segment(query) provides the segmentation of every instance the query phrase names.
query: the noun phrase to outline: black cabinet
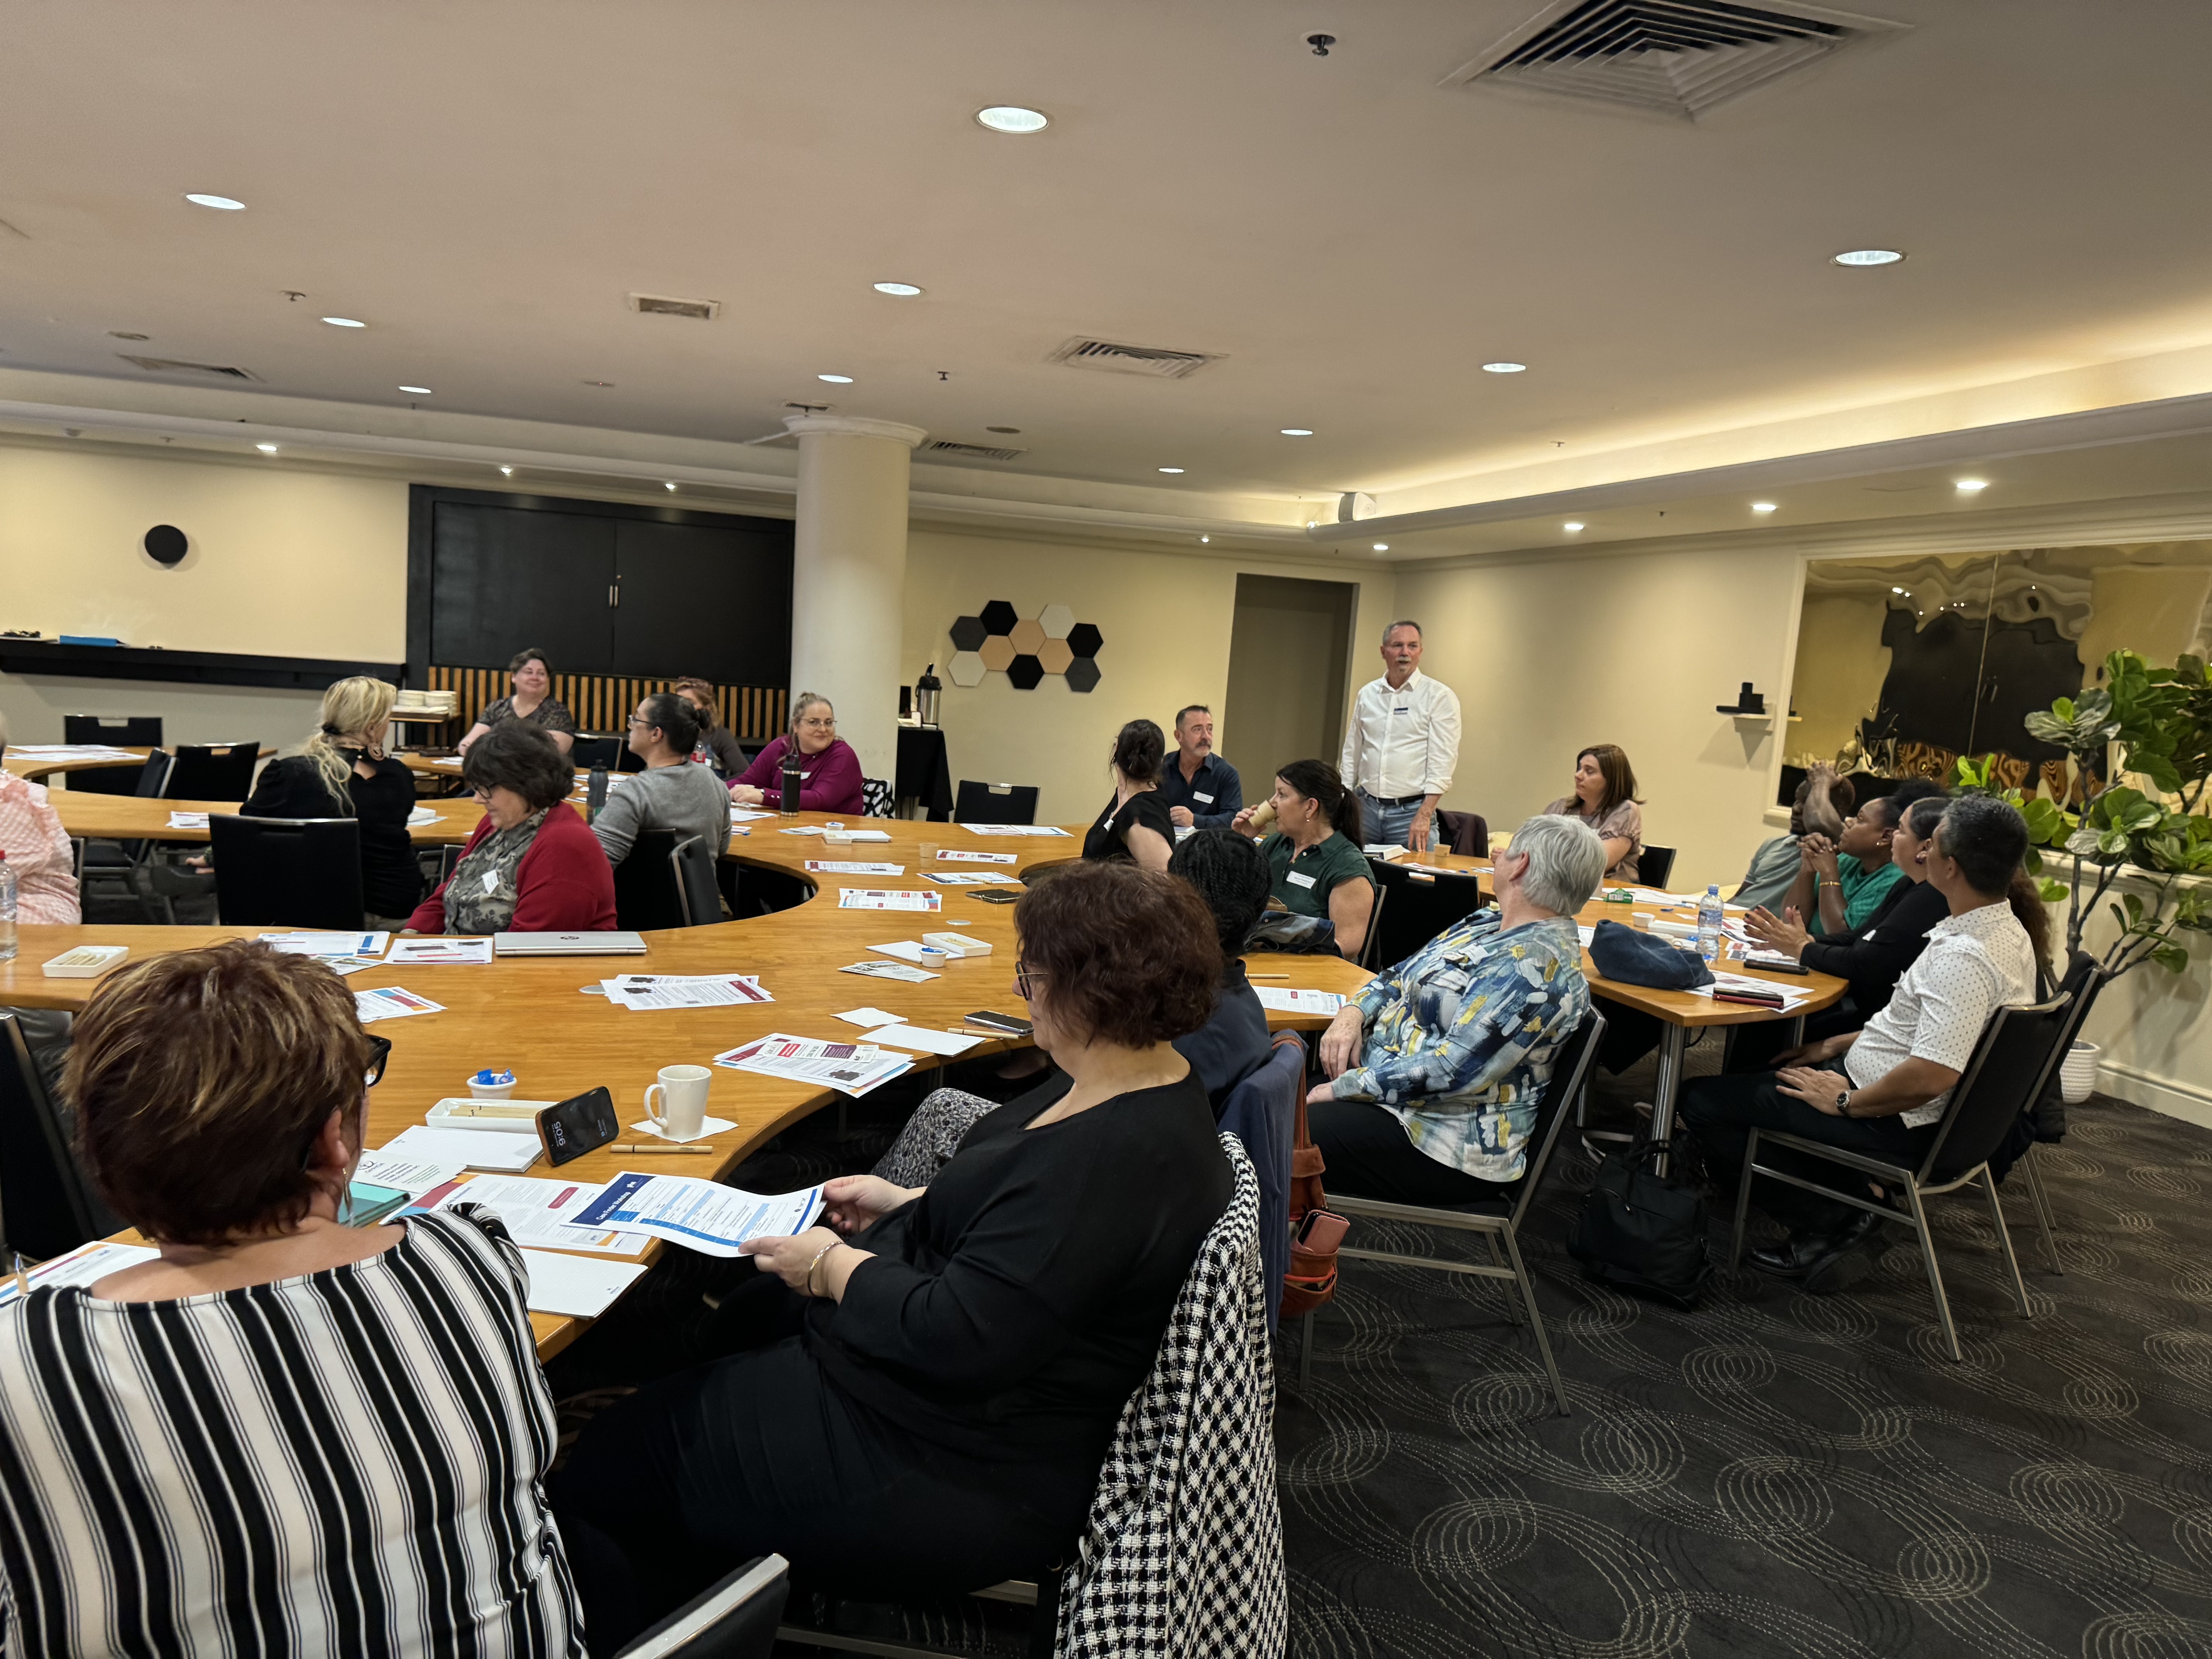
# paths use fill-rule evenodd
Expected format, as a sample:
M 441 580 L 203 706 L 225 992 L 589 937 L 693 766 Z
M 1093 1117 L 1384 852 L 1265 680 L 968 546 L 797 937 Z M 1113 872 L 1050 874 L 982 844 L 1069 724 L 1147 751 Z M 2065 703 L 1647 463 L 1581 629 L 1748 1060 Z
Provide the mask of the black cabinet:
M 659 678 L 696 673 L 721 684 L 786 686 L 789 673 L 793 527 L 787 520 L 417 486 L 411 492 L 409 600 L 409 667 L 502 667 L 520 647 L 544 649 L 557 672 Z

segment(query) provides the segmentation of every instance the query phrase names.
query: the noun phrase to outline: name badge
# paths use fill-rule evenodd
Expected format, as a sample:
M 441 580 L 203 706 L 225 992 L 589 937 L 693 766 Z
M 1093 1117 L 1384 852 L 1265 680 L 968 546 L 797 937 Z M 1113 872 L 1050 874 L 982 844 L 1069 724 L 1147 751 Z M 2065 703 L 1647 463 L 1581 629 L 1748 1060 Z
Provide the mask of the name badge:
M 496 892 L 498 885 L 498 876 L 496 872 L 487 872 L 483 874 L 481 878 L 483 891 L 488 895 Z
M 1193 799 L 1198 802 L 1210 805 L 1213 804 L 1215 799 L 1212 795 L 1194 792 Z
M 1392 711 L 1396 714 L 1407 714 L 1412 712 L 1409 707 L 1402 706 L 1395 708 Z
M 1290 883 L 1302 888 L 1311 889 L 1316 885 L 1315 878 L 1310 875 L 1293 871 L 1286 872 L 1286 878 Z

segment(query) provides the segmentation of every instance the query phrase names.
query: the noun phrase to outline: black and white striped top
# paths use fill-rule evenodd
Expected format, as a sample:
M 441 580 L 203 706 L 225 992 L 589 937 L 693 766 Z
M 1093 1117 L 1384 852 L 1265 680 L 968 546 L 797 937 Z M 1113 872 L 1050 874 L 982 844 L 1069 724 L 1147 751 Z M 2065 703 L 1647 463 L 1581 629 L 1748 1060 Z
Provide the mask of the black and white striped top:
M 374 1257 L 301 1278 L 167 1302 L 106 1303 L 77 1288 L 35 1290 L 0 1313 L 0 1649 L 11 1655 L 363 1655 L 582 1656 L 582 1614 L 543 1486 L 556 1442 L 554 1408 L 533 1349 L 523 1261 L 490 1212 L 467 1206 L 409 1221 L 404 1240 Z

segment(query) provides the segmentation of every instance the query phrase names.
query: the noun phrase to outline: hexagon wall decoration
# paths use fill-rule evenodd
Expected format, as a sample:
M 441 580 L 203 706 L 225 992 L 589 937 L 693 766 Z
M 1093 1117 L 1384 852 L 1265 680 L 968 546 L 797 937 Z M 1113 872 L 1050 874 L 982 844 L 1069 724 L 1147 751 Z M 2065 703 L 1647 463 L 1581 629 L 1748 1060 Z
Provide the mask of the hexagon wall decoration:
M 979 650 L 990 631 L 980 617 L 957 617 L 950 630 L 950 638 L 957 652 L 973 653 Z
M 981 684 L 987 671 L 981 658 L 975 651 L 963 650 L 955 653 L 948 664 L 948 672 L 954 684 L 964 688 L 971 688 Z
M 1097 626 L 1079 621 L 1072 607 L 1060 604 L 1046 605 L 1034 618 L 1024 618 L 1011 602 L 993 599 L 973 614 L 957 617 L 948 629 L 951 647 L 949 672 L 955 685 L 969 689 L 981 684 L 989 672 L 1005 672 L 1015 690 L 1030 690 L 1038 688 L 1048 674 L 1062 676 L 1072 691 L 1088 693 L 1102 677 L 1096 660 L 1104 643 Z
M 1072 662 L 1064 677 L 1071 692 L 1087 693 L 1093 690 L 1101 678 L 1095 659 L 1089 658 L 1077 658 Z
M 1044 671 L 1038 657 L 1025 653 L 1015 657 L 1007 672 L 1009 679 L 1017 690 L 1034 690 L 1044 677 Z

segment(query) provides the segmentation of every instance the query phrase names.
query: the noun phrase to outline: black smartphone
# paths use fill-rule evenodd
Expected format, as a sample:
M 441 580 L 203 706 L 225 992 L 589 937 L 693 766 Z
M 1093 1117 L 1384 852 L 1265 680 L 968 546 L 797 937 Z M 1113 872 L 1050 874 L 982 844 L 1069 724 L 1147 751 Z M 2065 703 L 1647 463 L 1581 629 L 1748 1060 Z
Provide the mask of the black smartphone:
M 970 1025 L 1000 1030 L 1012 1036 L 1027 1036 L 1032 1034 L 1033 1028 L 1031 1021 L 1014 1016 L 988 1011 L 971 1012 L 963 1022 Z
M 603 1085 L 540 1110 L 535 1121 L 549 1164 L 557 1166 L 613 1141 L 619 1132 L 619 1124 L 609 1090 Z

